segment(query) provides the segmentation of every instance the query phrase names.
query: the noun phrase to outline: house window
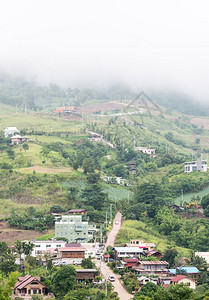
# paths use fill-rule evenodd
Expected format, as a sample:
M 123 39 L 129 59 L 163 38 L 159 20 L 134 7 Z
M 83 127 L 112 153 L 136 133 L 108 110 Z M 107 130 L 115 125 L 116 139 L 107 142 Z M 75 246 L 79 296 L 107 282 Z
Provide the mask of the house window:
M 52 246 L 50 245 L 46 245 L 47 248 Z
M 36 245 L 36 247 L 41 247 L 41 245 Z
M 31 294 L 31 290 L 29 288 L 28 293 L 29 294 Z

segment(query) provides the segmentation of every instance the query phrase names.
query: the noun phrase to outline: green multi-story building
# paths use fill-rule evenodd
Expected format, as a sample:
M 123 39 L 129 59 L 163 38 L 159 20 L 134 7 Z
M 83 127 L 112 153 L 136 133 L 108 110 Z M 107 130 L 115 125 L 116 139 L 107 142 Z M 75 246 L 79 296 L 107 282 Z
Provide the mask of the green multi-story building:
M 82 221 L 82 216 L 80 215 L 63 215 L 61 219 L 56 221 L 55 224 L 55 235 L 56 239 L 58 237 L 67 238 L 69 243 L 72 242 L 87 242 L 93 238 L 97 230 L 95 224 L 88 224 L 88 221 Z

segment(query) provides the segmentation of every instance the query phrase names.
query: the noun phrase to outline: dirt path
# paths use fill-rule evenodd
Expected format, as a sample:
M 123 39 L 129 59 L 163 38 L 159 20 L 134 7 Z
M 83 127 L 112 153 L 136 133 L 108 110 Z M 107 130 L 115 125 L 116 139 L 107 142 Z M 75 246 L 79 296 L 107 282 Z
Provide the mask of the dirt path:
M 116 292 L 117 292 L 120 299 L 121 300 L 128 300 L 134 297 L 126 291 L 128 290 L 125 289 L 120 281 L 120 275 L 118 275 L 114 274 L 112 270 L 107 266 L 105 262 L 102 261 L 101 266 L 101 272 L 104 277 L 104 278 L 108 278 L 111 274 L 112 275 L 116 278 L 115 282 L 112 282 Z M 115 240 L 116 237 L 121 227 L 122 216 L 120 212 L 118 212 L 115 217 L 114 221 L 113 222 L 113 227 L 111 231 L 108 236 L 107 241 L 105 245 L 105 247 L 110 246 L 114 246 Z M 96 263 L 96 266 L 100 268 L 100 263 L 98 260 L 94 263 Z

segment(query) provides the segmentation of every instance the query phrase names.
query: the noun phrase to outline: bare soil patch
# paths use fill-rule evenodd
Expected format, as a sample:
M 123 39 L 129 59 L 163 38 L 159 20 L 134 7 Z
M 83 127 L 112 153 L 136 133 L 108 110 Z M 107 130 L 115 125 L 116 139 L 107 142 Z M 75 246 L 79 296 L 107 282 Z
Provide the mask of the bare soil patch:
M 198 126 L 199 128 L 203 126 L 204 129 L 209 129 L 209 118 L 192 118 L 190 122 Z
M 117 109 L 123 109 L 124 107 L 124 105 L 119 103 L 111 102 L 104 102 L 106 103 L 101 103 L 93 105 L 86 106 L 80 107 L 78 109 L 78 113 L 83 114 L 88 114 L 99 111 L 103 112 L 104 111 L 111 111 Z
M 71 168 L 55 168 L 43 167 L 39 165 L 34 165 L 34 166 L 27 168 L 23 168 L 18 170 L 21 172 L 21 170 L 24 171 L 29 171 L 33 172 L 34 171 L 38 173 L 53 173 L 51 174 L 58 173 L 70 173 L 74 170 Z
M 44 234 L 48 233 L 48 231 L 41 232 L 37 231 L 23 230 L 18 229 L 10 228 L 7 222 L 0 222 L 0 241 L 3 242 L 7 243 L 8 246 L 14 245 L 17 239 L 20 240 L 31 240 Z

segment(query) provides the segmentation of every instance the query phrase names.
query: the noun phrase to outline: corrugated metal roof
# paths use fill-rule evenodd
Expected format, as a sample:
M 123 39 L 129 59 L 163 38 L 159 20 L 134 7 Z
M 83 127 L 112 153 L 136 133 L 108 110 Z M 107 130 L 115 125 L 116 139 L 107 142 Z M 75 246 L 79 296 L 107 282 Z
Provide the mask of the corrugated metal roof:
M 177 274 L 179 269 L 180 272 L 181 271 L 185 272 L 189 274 L 197 273 L 201 273 L 200 272 L 196 267 L 179 267 L 176 269 L 169 269 L 168 272 L 173 274 Z
M 139 261 L 140 264 L 149 265 L 168 265 L 168 262 L 164 261 Z
M 178 282 L 180 280 L 184 278 L 186 278 L 186 276 L 184 275 L 180 275 L 175 277 L 170 281 L 174 282 Z
M 141 253 L 144 251 L 138 247 L 116 247 L 114 248 L 117 252 L 132 253 L 137 253 L 135 252 Z
M 62 247 L 57 249 L 61 252 L 66 252 L 77 251 L 81 252 L 79 251 L 83 251 L 87 250 L 83 247 Z
M 195 267 L 178 267 L 177 269 L 181 271 L 185 271 L 187 273 L 200 273 L 200 271 Z

